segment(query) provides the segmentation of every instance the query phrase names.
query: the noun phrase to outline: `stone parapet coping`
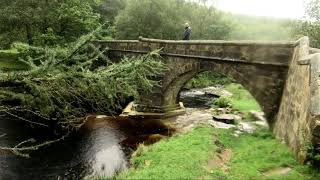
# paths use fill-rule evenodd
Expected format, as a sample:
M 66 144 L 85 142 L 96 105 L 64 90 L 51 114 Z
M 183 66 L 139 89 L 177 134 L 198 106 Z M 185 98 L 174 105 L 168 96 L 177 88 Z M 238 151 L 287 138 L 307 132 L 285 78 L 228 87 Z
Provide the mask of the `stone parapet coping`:
M 188 41 L 178 40 L 164 40 L 147 38 L 139 37 L 139 40 L 92 40 L 92 42 L 107 43 L 136 43 L 141 42 L 156 43 L 177 44 L 201 45 L 215 45 L 236 46 L 261 46 L 282 47 L 286 47 L 291 48 L 295 47 L 300 44 L 299 43 L 300 40 L 296 41 L 261 41 L 241 40 L 226 41 L 224 40 L 192 40 Z
M 241 46 L 241 45 L 245 46 L 249 45 L 266 46 L 286 47 L 296 47 L 299 43 L 299 41 L 259 41 L 239 40 L 235 41 L 217 40 L 191 40 L 187 41 L 179 40 L 166 40 L 154 39 L 139 37 L 139 41 L 145 42 L 156 43 L 183 44 L 191 44 L 198 45 L 196 44 L 203 45 L 209 44 L 224 45 L 232 45 Z
M 96 43 L 137 43 L 141 41 L 136 40 L 91 40 L 91 42 Z

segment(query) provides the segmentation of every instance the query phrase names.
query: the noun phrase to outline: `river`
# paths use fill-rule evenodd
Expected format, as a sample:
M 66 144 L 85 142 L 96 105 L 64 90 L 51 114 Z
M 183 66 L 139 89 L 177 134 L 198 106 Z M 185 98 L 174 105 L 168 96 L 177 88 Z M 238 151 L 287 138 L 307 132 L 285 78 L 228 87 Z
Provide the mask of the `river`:
M 204 93 L 200 90 L 189 90 L 181 92 L 180 101 L 184 102 L 187 109 L 187 114 L 179 117 L 170 118 L 166 120 L 138 119 L 123 117 L 105 117 L 93 118 L 81 129 L 76 133 L 71 135 L 63 141 L 54 144 L 31 153 L 29 158 L 22 157 L 6 152 L 0 152 L 0 180 L 9 180 L 50 179 L 54 180 L 61 179 L 89 179 L 95 176 L 101 176 L 110 177 L 117 173 L 127 169 L 129 166 L 128 160 L 131 154 L 137 147 L 141 143 L 150 144 L 155 142 L 174 133 L 175 129 L 166 125 L 163 122 L 171 121 L 181 125 L 187 118 L 192 121 L 192 116 L 197 120 L 202 114 L 201 109 L 206 109 L 210 107 L 208 103 L 213 97 Z M 13 146 L 24 140 L 34 137 L 42 139 L 53 136 L 45 130 L 39 131 L 19 121 L 2 118 L 0 121 L 0 146 Z M 198 111 L 198 115 L 192 115 L 194 111 Z M 208 115 L 202 118 L 211 118 Z

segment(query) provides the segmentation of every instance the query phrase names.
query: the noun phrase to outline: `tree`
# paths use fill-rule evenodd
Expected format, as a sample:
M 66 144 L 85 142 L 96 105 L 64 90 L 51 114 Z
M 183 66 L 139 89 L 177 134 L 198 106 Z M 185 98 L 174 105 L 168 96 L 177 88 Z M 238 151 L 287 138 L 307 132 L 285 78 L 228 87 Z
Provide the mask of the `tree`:
M 93 11 L 92 6 L 100 2 L 96 0 L 31 0 L 0 0 L 0 37 L 2 37 L 0 48 L 7 47 L 14 41 L 18 41 L 25 42 L 31 45 L 51 45 L 59 43 L 62 44 L 68 42 L 75 41 L 80 36 L 91 31 L 98 26 L 99 15 Z
M 102 2 L 97 6 L 93 8 L 101 15 L 101 22 L 103 23 L 110 22 L 111 24 L 114 22 L 115 18 L 118 14 L 120 10 L 124 9 L 126 4 L 126 0 L 102 0 Z
M 228 39 L 230 35 L 232 28 L 230 23 L 231 22 L 224 19 L 224 14 L 220 12 L 215 8 L 211 6 L 212 7 L 208 7 L 205 5 L 191 4 L 187 4 L 186 8 L 188 12 L 192 12 L 190 17 L 189 18 L 191 22 L 193 30 L 193 38 L 196 39 L 213 39 L 217 40 L 222 39 Z
M 185 22 L 189 22 L 193 30 L 192 35 L 193 39 L 225 39 L 230 32 L 230 27 L 228 22 L 223 20 L 221 13 L 214 8 L 199 4 L 198 2 L 192 2 L 184 0 L 128 0 L 126 8 L 120 12 L 116 18 L 115 29 L 116 33 L 115 36 L 119 39 L 136 39 L 140 36 L 163 39 L 173 39 L 178 40 L 182 39 L 183 30 Z
M 293 28 L 294 26 L 293 36 L 298 37 L 305 36 L 309 36 L 310 40 L 310 45 L 313 47 L 320 48 L 320 0 L 312 0 L 307 4 L 306 11 L 306 19 L 304 20 L 293 23 Z

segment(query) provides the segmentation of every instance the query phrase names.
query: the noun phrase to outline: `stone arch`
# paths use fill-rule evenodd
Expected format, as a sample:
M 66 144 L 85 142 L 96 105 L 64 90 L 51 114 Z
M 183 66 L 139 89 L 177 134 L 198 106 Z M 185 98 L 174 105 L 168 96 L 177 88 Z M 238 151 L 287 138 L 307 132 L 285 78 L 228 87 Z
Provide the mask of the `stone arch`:
M 172 58 L 169 63 L 171 67 L 180 68 L 173 70 L 174 69 L 169 70 L 169 77 L 165 79 L 165 82 L 163 88 L 163 97 L 162 101 L 165 106 L 172 106 L 178 103 L 178 96 L 181 89 L 187 82 L 197 74 L 206 71 L 214 71 L 232 77 L 247 90 L 248 90 L 257 101 L 265 113 L 271 127 L 273 126 L 274 121 L 280 102 L 286 74 L 284 70 L 282 71 L 283 67 L 259 65 L 255 65 L 247 64 L 239 66 L 238 64 L 228 63 L 219 63 L 210 61 L 183 59 L 176 61 L 172 61 Z M 173 67 L 171 63 L 175 64 Z

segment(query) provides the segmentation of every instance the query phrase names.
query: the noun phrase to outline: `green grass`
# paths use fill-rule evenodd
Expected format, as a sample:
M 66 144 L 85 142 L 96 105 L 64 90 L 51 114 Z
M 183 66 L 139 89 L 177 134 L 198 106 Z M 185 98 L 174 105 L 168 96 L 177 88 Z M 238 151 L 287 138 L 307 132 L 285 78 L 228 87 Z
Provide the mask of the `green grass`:
M 207 162 L 210 156 L 210 152 L 215 150 L 215 146 L 212 141 L 211 128 L 198 128 L 190 133 L 173 137 L 167 140 L 164 140 L 148 147 L 140 147 L 138 150 L 138 156 L 133 157 L 132 161 L 133 167 L 127 172 L 121 174 L 115 179 L 195 179 L 205 173 L 205 169 L 203 167 Z
M 261 111 L 261 110 L 260 106 L 251 94 L 239 84 L 236 84 L 232 83 L 225 86 L 225 89 L 233 94 L 230 98 L 233 109 L 246 113 L 247 113 L 251 110 Z
M 216 179 L 221 178 L 233 180 L 252 179 L 269 179 L 280 180 L 311 179 L 320 179 L 320 174 L 314 170 L 310 169 L 308 166 L 304 166 L 297 163 L 293 155 L 286 145 L 279 143 L 266 129 L 253 134 L 247 134 L 241 135 L 239 139 L 235 139 L 230 132 L 223 130 L 218 130 L 217 134 L 222 143 L 228 148 L 232 149 L 233 155 L 231 161 L 227 164 L 229 171 L 225 172 L 221 169 L 214 169 L 211 173 L 210 178 Z M 293 170 L 286 175 L 280 175 L 267 177 L 261 173 L 280 167 L 289 167 Z
M 303 180 L 313 180 L 320 179 L 320 173 L 308 166 L 300 165 L 295 159 L 291 151 L 286 145 L 282 144 L 266 129 L 261 129 L 257 132 L 252 134 L 243 134 L 238 137 L 233 136 L 234 129 L 226 130 L 209 127 L 198 127 L 189 133 L 175 136 L 147 147 L 142 145 L 131 159 L 132 166 L 127 172 L 123 172 L 113 178 L 116 179 L 210 179 L 233 180 Z M 234 95 L 226 101 L 231 103 L 233 108 L 238 111 L 248 114 L 249 110 L 261 110 L 261 108 L 249 92 L 244 89 L 241 85 L 235 84 L 229 84 L 224 87 Z M 222 167 L 211 168 L 207 166 L 210 159 L 215 159 L 219 152 L 221 152 L 221 146 L 217 147 L 214 143 L 214 139 L 218 139 L 223 145 L 225 149 L 231 149 L 232 153 L 231 160 Z M 264 173 L 278 168 L 291 168 L 291 171 L 285 175 L 271 175 L 267 177 Z
M 187 134 L 176 136 L 147 147 L 143 146 L 137 150 L 137 156 L 132 157 L 132 167 L 126 172 L 124 172 L 113 179 L 197 179 L 201 177 L 208 179 L 244 180 L 248 179 L 293 180 L 297 179 L 305 180 L 320 179 L 320 175 L 307 166 L 299 165 L 295 160 L 293 155 L 287 147 L 276 140 L 268 131 L 264 130 L 258 133 L 252 134 L 244 134 L 237 138 L 233 136 L 233 130 L 226 130 L 216 129 L 209 127 L 200 127 Z M 218 147 L 213 143 L 214 136 L 227 148 L 232 150 L 233 154 L 231 160 L 225 164 L 228 169 L 227 173 L 221 168 L 210 169 L 206 168 L 209 159 L 212 159 Z M 286 175 L 266 177 L 262 173 L 277 167 L 289 167 L 293 170 Z

